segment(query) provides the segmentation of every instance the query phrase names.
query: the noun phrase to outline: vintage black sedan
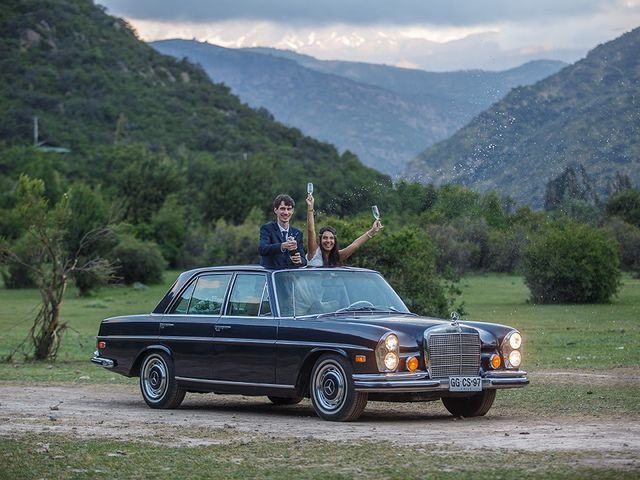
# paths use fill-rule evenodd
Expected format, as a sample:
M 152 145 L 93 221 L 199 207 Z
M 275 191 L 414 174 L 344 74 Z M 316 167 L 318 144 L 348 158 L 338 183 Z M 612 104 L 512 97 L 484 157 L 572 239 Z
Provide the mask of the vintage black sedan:
M 294 404 L 309 396 L 317 414 L 325 420 L 348 421 L 359 417 L 369 400 L 398 401 L 428 401 L 441 399 L 447 410 L 455 416 L 471 417 L 485 415 L 493 404 L 497 389 L 521 387 L 529 383 L 526 372 L 520 370 L 522 355 L 522 338 L 517 330 L 503 325 L 463 321 L 421 317 L 410 312 L 396 293 L 377 271 L 355 268 L 308 268 L 292 270 L 269 270 L 256 266 L 202 268 L 182 273 L 151 314 L 109 318 L 102 321 L 92 362 L 129 377 L 138 376 L 143 399 L 151 408 L 174 408 L 180 405 L 187 392 L 213 392 L 221 394 L 266 395 L 274 404 Z

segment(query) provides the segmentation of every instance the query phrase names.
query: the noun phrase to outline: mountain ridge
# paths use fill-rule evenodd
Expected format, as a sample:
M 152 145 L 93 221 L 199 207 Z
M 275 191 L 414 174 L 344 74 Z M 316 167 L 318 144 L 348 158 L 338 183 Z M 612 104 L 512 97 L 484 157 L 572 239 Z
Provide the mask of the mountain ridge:
M 493 93 L 485 99 L 469 101 L 470 96 L 457 98 L 442 93 L 443 89 L 435 93 L 429 92 L 428 87 L 408 94 L 404 86 L 395 88 L 390 81 L 367 82 L 343 70 L 362 69 L 400 71 L 392 67 L 346 62 L 329 63 L 291 52 L 268 49 L 230 49 L 203 42 L 174 39 L 150 43 L 155 49 L 178 58 L 187 58 L 201 65 L 208 73 L 212 81 L 224 82 L 244 101 L 255 108 L 264 107 L 283 123 L 299 128 L 307 134 L 335 144 L 340 150 L 348 150 L 357 154 L 364 163 L 392 176 L 400 174 L 409 160 L 419 154 L 425 147 L 449 136 L 497 97 Z M 458 77 L 473 80 L 470 73 L 463 73 Z M 446 78 L 446 74 L 432 74 L 438 78 Z M 552 65 L 551 70 L 560 68 L 561 63 Z M 537 73 L 537 77 L 547 74 L 546 65 L 543 73 Z M 460 89 L 467 92 L 469 87 L 465 86 Z
M 432 146 L 411 162 L 407 170 L 407 176 L 428 183 L 459 183 L 481 191 L 496 189 L 524 203 L 539 207 L 543 204 L 546 182 L 560 174 L 570 164 L 581 164 L 595 180 L 599 193 L 603 194 L 617 173 L 627 175 L 636 183 L 640 182 L 640 70 L 640 27 L 590 51 L 585 58 L 534 85 L 514 89 L 502 100 L 480 114 L 450 138 Z

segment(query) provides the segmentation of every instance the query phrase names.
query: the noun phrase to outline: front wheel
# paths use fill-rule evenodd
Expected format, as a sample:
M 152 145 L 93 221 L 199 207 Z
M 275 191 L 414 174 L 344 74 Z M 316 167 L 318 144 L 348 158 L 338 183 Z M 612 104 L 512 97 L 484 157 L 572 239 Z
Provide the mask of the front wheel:
M 469 397 L 456 397 L 442 398 L 442 401 L 446 409 L 454 416 L 469 417 L 483 416 L 489 411 L 495 399 L 496 393 L 496 389 L 484 390 L 481 392 Z
M 357 392 L 353 384 L 351 365 L 341 356 L 334 354 L 327 354 L 320 357 L 314 367 L 311 374 L 310 391 L 312 403 L 316 412 L 321 418 L 331 421 L 351 421 L 358 418 L 366 406 L 368 397 L 367 393 Z
M 173 363 L 171 359 L 166 353 L 160 351 L 156 351 L 148 354 L 143 361 L 140 372 L 140 386 L 143 398 L 149 407 L 154 408 L 165 408 L 170 409 L 178 407 L 184 399 L 186 393 L 185 389 L 179 387 L 175 379 Z

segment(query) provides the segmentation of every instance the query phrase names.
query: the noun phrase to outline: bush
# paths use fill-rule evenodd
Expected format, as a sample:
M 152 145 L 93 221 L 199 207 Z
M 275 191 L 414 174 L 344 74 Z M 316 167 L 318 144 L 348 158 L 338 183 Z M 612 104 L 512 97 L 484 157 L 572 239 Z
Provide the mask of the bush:
M 490 230 L 489 235 L 487 261 L 486 270 L 493 272 L 500 272 L 513 273 L 519 270 L 521 261 L 522 251 L 525 245 L 528 241 L 528 232 L 522 228 L 517 226 L 504 230 Z
M 384 231 L 366 244 L 347 262 L 352 265 L 375 269 L 381 272 L 401 297 L 410 310 L 421 315 L 446 316 L 452 303 L 446 297 L 444 289 L 436 273 L 435 262 L 435 249 L 428 235 L 415 227 L 405 227 L 392 231 Z M 360 233 L 342 234 L 341 229 L 345 226 L 344 222 L 332 223 L 337 229 L 341 247 L 347 246 L 351 241 L 362 233 L 367 227 L 360 229 Z
M 450 224 L 441 225 L 437 224 L 429 226 L 429 233 L 436 250 L 436 266 L 438 273 L 442 273 L 451 271 L 459 275 L 461 275 L 475 268 L 476 260 L 480 255 L 480 247 L 470 241 L 461 239 L 460 234 L 456 227 Z
M 166 267 L 166 263 L 157 244 L 154 242 L 140 240 L 128 234 L 123 234 L 120 238 L 119 243 L 115 246 L 110 255 L 110 259 L 116 264 L 116 275 L 122 279 L 126 284 L 132 284 L 138 282 L 152 284 L 162 282 L 162 273 Z
M 542 303 L 605 303 L 618 292 L 621 274 L 619 268 L 618 246 L 614 240 L 603 231 L 588 226 L 568 222 L 564 224 L 550 227 L 545 231 L 526 248 L 523 257 L 523 268 L 526 282 L 530 290 L 532 301 Z
M 4 264 L 6 268 L 2 269 L 1 273 L 5 287 L 8 289 L 33 288 L 37 287 L 36 279 L 31 268 L 16 260 L 9 259 L 5 259 Z M 33 263 L 37 257 L 37 253 L 33 250 L 33 246 L 29 243 L 27 237 L 23 236 L 12 244 L 13 251 L 18 258 L 25 259 L 29 263 Z
M 610 222 L 608 226 L 617 242 L 619 247 L 621 266 L 623 270 L 636 272 L 640 274 L 640 228 L 625 222 L 617 218 L 613 218 Z

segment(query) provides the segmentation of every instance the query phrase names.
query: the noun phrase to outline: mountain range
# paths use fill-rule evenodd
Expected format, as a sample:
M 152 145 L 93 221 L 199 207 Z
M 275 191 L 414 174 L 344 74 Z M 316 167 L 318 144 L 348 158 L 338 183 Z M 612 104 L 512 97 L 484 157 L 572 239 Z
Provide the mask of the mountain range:
M 439 73 L 354 62 L 324 61 L 290 51 L 265 48 L 230 49 L 191 40 L 166 40 L 150 43 L 157 51 L 179 58 L 186 58 L 202 66 L 213 81 L 224 83 L 245 102 L 256 108 L 266 108 L 277 120 L 300 129 L 306 134 L 334 144 L 342 151 L 348 150 L 358 155 L 365 164 L 391 175 L 401 175 L 409 161 L 429 146 L 451 135 L 478 113 L 502 97 L 514 86 L 530 84 L 560 70 L 566 64 L 555 61 L 537 61 L 503 72 L 467 71 Z
M 561 174 L 569 165 L 581 165 L 593 179 L 598 192 L 603 195 L 617 174 L 627 175 L 636 185 L 640 180 L 640 27 L 595 48 L 583 59 L 534 85 L 515 88 L 504 98 L 480 114 L 450 138 L 433 146 L 412 161 L 406 175 L 426 183 L 459 183 L 480 191 L 497 190 L 523 203 L 538 207 L 542 206 L 547 182 Z
M 389 177 L 363 165 L 354 155 L 340 154 L 332 145 L 318 141 L 276 121 L 265 111 L 257 111 L 244 104 L 223 85 L 212 82 L 201 68 L 191 63 L 160 54 L 138 38 L 126 21 L 110 16 L 91 0 L 5 0 L 0 5 L 0 149 L 33 145 L 33 118 L 39 118 L 39 140 L 70 151 L 60 163 L 73 179 L 90 170 L 92 163 L 108 174 L 113 174 L 103 158 L 118 156 L 104 150 L 143 145 L 153 151 L 166 153 L 179 160 L 183 178 L 198 196 L 207 188 L 216 194 L 225 218 L 242 221 L 254 205 L 267 205 L 276 193 L 284 190 L 297 198 L 304 198 L 306 182 L 312 179 L 326 204 L 334 201 L 338 213 L 358 208 L 352 191 L 371 191 L 371 185 L 390 184 Z M 108 185 L 108 178 L 103 175 L 86 181 Z M 0 179 L 9 170 L 0 154 Z M 203 197 L 202 203 L 207 209 L 211 199 Z M 362 199 L 364 205 L 370 204 L 370 199 Z M 194 197 L 185 203 L 194 204 Z

